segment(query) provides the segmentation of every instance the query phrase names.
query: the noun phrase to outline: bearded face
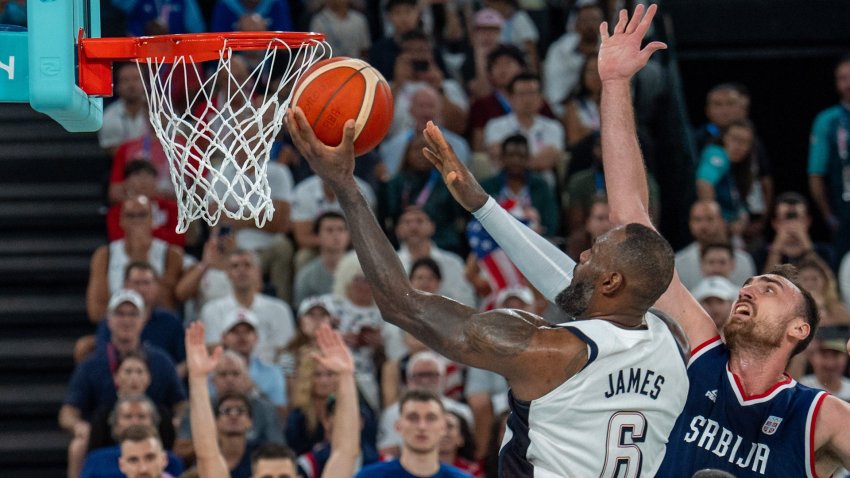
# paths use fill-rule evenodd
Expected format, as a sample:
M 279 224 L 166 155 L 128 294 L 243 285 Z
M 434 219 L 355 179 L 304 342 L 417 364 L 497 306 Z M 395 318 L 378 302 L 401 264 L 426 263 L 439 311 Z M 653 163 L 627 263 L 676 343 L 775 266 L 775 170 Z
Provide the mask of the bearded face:
M 556 300 L 556 305 L 573 318 L 579 318 L 587 311 L 592 295 L 594 291 L 594 287 L 591 280 L 574 278 L 571 284 L 557 295 Z
M 728 349 L 733 351 L 737 348 L 746 348 L 750 350 L 759 350 L 766 351 L 773 350 L 780 346 L 785 333 L 784 328 L 776 325 L 764 320 L 759 320 L 754 317 L 741 317 L 733 315 L 725 324 L 723 328 L 723 333 Z

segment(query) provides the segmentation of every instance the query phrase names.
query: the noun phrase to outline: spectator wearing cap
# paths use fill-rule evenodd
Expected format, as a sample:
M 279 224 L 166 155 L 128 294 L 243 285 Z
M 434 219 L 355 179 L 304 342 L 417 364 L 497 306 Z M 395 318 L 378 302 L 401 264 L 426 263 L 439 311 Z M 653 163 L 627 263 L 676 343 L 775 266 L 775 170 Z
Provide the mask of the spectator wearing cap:
M 111 425 L 111 434 L 116 443 L 120 442 L 121 437 L 130 426 L 141 425 L 157 428 L 160 424 L 160 417 L 154 404 L 145 395 L 130 395 L 119 399 L 109 417 Z M 119 468 L 120 446 L 116 444 L 91 450 L 88 454 L 80 478 L 121 478 L 125 476 Z M 168 458 L 168 464 L 165 470 L 175 476 L 179 476 L 183 469 L 183 463 L 172 451 L 166 451 Z M 164 443 L 162 447 L 167 448 Z
M 330 293 L 321 295 L 308 297 L 301 301 L 297 314 L 298 325 L 295 336 L 279 353 L 276 361 L 286 379 L 286 388 L 290 395 L 290 403 L 293 390 L 295 376 L 298 369 L 301 358 L 315 351 L 317 347 L 317 331 L 322 324 L 327 324 L 335 329 L 339 326 L 338 309 L 340 300 Z
M 709 276 L 699 282 L 693 290 L 693 295 L 710 316 L 722 335 L 723 326 L 730 315 L 732 306 L 738 295 L 739 288 L 734 285 L 730 280 L 722 276 Z
M 155 306 L 161 288 L 156 272 L 149 263 L 139 261 L 130 263 L 125 270 L 124 279 L 124 288 L 137 292 L 143 298 L 145 305 L 144 314 L 145 320 L 141 335 L 141 342 L 156 346 L 169 354 L 181 377 L 185 375 L 185 357 L 184 330 L 180 319 L 169 310 Z M 110 328 L 102 321 L 97 327 L 96 338 L 96 347 L 102 347 L 109 343 L 111 337 Z
M 465 60 L 461 69 L 461 74 L 465 85 L 472 99 L 484 97 L 493 93 L 493 88 L 488 74 L 487 61 L 488 57 L 499 45 L 504 19 L 498 11 L 488 8 L 483 8 L 474 14 L 470 36 L 471 48 L 467 50 Z
M 286 398 L 287 394 L 283 376 L 278 368 L 256 356 L 254 350 L 258 340 L 257 329 L 259 323 L 256 317 L 251 311 L 239 310 L 231 316 L 229 324 L 225 325 L 225 331 L 222 336 L 221 342 L 225 349 L 238 353 L 248 364 L 249 375 L 258 389 L 277 409 L 281 416 L 285 416 L 287 402 Z
M 253 444 L 274 443 L 285 444 L 280 417 L 275 407 L 255 386 L 250 377 L 247 363 L 243 357 L 235 351 L 229 350 L 223 352 L 212 374 L 211 380 L 210 395 L 213 404 L 217 403 L 221 404 L 223 399 L 229 396 L 237 395 L 246 397 L 249 407 L 249 415 L 250 424 L 245 433 L 248 440 Z M 186 461 L 194 460 L 190 414 L 188 410 L 182 416 L 174 447 L 175 453 Z
M 440 288 L 436 293 L 446 296 L 469 306 L 475 306 L 475 292 L 464 276 L 464 262 L 457 254 L 439 247 L 432 240 L 435 233 L 435 224 L 423 209 L 415 207 L 410 207 L 403 212 L 399 218 L 395 228 L 395 234 L 399 242 L 398 256 L 409 275 L 412 271 L 412 266 L 418 259 L 429 258 L 434 260 L 439 267 Z
M 350 235 L 345 217 L 341 213 L 334 211 L 328 211 L 318 216 L 314 222 L 313 229 L 318 241 L 318 256 L 313 258 L 297 271 L 294 284 L 293 303 L 300 310 L 300 303 L 306 298 L 330 293 L 332 289 L 333 274 L 339 261 L 350 248 Z
M 446 410 L 456 412 L 464 418 L 470 424 L 474 423 L 471 409 L 465 404 L 449 398 L 444 395 L 444 390 L 446 371 L 446 359 L 433 351 L 422 351 L 412 356 L 407 364 L 408 390 L 425 390 L 438 396 Z M 385 408 L 381 414 L 378 438 L 378 448 L 383 456 L 399 456 L 402 443 L 402 439 L 395 427 L 395 423 L 399 419 L 400 413 L 399 402 Z
M 815 388 L 823 389 L 843 400 L 850 402 L 850 380 L 845 376 L 848 360 L 847 340 L 850 335 L 850 328 L 841 326 L 825 326 L 818 329 L 815 338 L 812 343 L 807 349 L 806 354 L 813 370 L 812 374 L 801 377 L 798 381 L 804 385 Z
M 146 357 L 151 379 L 147 394 L 155 404 L 176 410 L 186 398 L 186 393 L 178 377 L 174 364 L 167 354 L 155 346 L 141 342 L 141 333 L 145 322 L 144 315 L 145 306 L 143 298 L 136 292 L 125 288 L 114 293 L 108 304 L 107 325 L 111 334 L 109 343 L 98 349 L 86 360 L 76 367 L 71 377 L 63 404 L 59 414 L 59 423 L 61 427 L 79 437 L 88 438 L 93 412 L 99 408 L 113 406 L 117 399 L 116 387 L 113 376 L 123 355 L 142 350 Z
M 255 351 L 257 356 L 268 362 L 273 362 L 277 348 L 283 347 L 294 336 L 294 322 L 291 311 L 287 303 L 277 298 L 259 293 L 262 284 L 259 258 L 253 251 L 240 249 L 233 252 L 228 259 L 228 274 L 232 287 L 232 294 L 209 302 L 201 310 L 200 318 L 206 326 L 206 340 L 210 345 L 219 343 L 226 328 L 238 310 L 247 310 L 253 313 L 257 320 L 257 329 L 258 341 Z
M 121 239 L 125 234 L 120 222 L 121 204 L 125 199 L 141 195 L 151 199 L 153 230 L 153 236 L 175 246 L 184 247 L 186 235 L 175 232 L 178 221 L 178 210 L 168 170 L 159 172 L 150 161 L 139 159 L 134 159 L 126 163 L 116 179 L 115 164 L 109 186 L 110 190 L 109 196 L 112 203 L 107 213 L 107 234 L 110 241 Z M 168 185 L 168 190 L 162 183 L 162 174 Z

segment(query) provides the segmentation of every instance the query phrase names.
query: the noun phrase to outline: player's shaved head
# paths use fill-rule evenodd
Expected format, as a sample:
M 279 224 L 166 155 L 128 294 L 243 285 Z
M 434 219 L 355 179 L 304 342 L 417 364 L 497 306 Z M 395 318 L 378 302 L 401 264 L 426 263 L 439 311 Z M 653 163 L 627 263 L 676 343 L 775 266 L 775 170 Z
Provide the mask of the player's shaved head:
M 668 287 L 673 277 L 674 263 L 674 253 L 668 242 L 655 230 L 637 223 L 631 223 L 624 227 L 625 236 L 617 246 L 616 265 L 623 270 L 627 278 L 632 284 L 631 291 L 638 302 L 648 309 L 658 300 Z

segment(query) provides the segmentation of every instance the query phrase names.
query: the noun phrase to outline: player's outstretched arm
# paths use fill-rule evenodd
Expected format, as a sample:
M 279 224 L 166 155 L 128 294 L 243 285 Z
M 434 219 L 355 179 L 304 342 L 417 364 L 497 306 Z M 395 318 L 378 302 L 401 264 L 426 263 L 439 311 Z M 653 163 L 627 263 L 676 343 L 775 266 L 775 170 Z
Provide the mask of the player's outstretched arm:
M 204 334 L 204 326 L 199 320 L 190 325 L 186 332 L 185 338 L 190 398 L 190 421 L 194 447 L 200 476 L 212 478 L 226 478 L 231 475 L 217 442 L 217 434 L 208 387 L 208 376 L 215 368 L 223 350 L 218 346 L 211 356 L 207 351 Z
M 630 83 L 634 75 L 645 66 L 654 52 L 667 47 L 662 42 L 652 42 L 642 49 L 642 42 L 657 10 L 657 5 L 650 5 L 648 9 L 639 3 L 630 19 L 626 10 L 620 11 L 619 20 L 610 35 L 607 22 L 600 24 L 601 43 L 598 60 L 598 68 L 603 87 L 600 106 L 602 154 L 611 220 L 614 224 L 640 223 L 653 228 L 649 214 L 647 177 L 637 137 L 631 94 Z M 718 335 L 713 322 L 675 275 L 667 291 L 656 304 L 659 309 L 667 313 L 679 322 L 687 335 L 693 348 Z
M 340 334 L 332 330 L 329 325 L 323 324 L 317 331 L 317 342 L 321 353 L 314 354 L 314 358 L 321 363 L 323 367 L 337 374 L 339 382 L 336 394 L 336 402 L 333 421 L 333 429 L 330 440 L 331 444 L 331 454 L 321 476 L 329 478 L 338 477 L 348 477 L 354 475 L 357 458 L 360 453 L 360 417 L 356 384 L 355 384 L 353 359 Z
M 575 263 L 571 258 L 547 240 L 522 223 L 498 205 L 483 189 L 465 165 L 459 161 L 451 147 L 444 138 L 440 130 L 433 122 L 429 122 L 424 131 L 427 147 L 423 148 L 423 154 L 438 170 L 452 195 L 467 211 L 471 212 L 531 283 L 537 289 L 549 300 L 554 302 L 556 296 L 570 284 Z
M 507 311 L 496 311 L 480 314 L 474 309 L 444 297 L 421 292 L 412 288 L 397 254 L 382 231 L 353 178 L 354 160 L 353 147 L 354 121 L 346 123 L 342 144 L 336 147 L 326 146 L 317 139 L 300 109 L 296 108 L 288 111 L 287 125 L 295 144 L 319 176 L 332 188 L 349 223 L 353 244 L 383 318 L 409 332 L 431 348 L 453 360 L 500 373 L 508 379 L 520 399 L 537 398 L 550 390 L 539 393 L 547 384 L 561 383 L 584 365 L 587 353 L 585 344 L 568 332 L 549 328 L 546 322 L 531 314 Z M 574 370 L 568 365 L 574 362 L 581 363 Z

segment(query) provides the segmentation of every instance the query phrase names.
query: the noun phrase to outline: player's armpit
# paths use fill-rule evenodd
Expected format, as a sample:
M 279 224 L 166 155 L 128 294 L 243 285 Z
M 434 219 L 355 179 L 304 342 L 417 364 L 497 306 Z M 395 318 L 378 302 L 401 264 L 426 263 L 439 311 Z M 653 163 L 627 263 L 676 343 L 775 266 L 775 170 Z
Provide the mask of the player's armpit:
M 850 404 L 836 397 L 830 395 L 824 398 L 815 426 L 814 444 L 815 448 L 816 470 L 818 476 L 831 476 L 840 465 L 850 469 L 850 430 L 847 426 L 850 421 Z
M 513 395 L 519 400 L 531 400 L 539 398 L 557 387 L 576 373 L 587 363 L 587 345 L 566 329 L 553 327 L 547 322 L 532 314 L 521 311 L 501 309 L 475 315 L 464 327 L 464 345 L 480 364 L 475 366 L 497 372 L 504 376 L 510 383 Z

